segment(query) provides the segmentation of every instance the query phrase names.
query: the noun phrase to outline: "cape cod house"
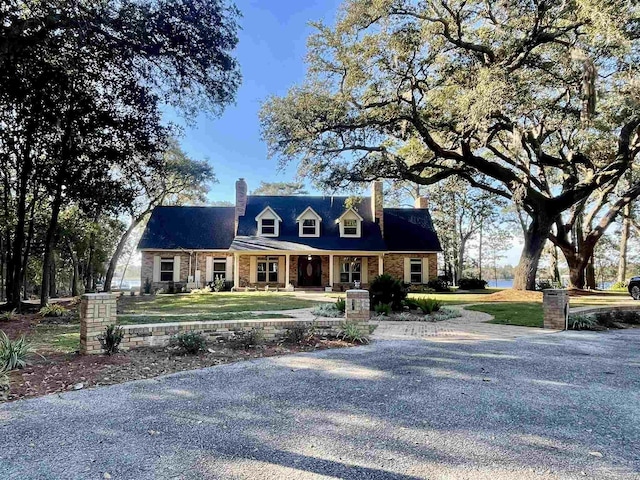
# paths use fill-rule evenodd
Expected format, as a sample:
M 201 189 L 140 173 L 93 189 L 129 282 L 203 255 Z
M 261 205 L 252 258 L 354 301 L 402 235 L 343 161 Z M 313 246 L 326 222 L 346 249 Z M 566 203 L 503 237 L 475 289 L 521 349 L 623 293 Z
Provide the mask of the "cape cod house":
M 171 282 L 193 288 L 206 285 L 218 277 L 233 283 L 236 288 L 255 287 L 259 289 L 281 287 L 308 289 L 330 287 L 334 290 L 351 289 L 358 281 L 363 288 L 378 274 L 386 273 L 412 284 L 424 284 L 437 277 L 437 253 L 442 250 L 427 207 L 427 198 L 417 198 L 415 208 L 383 208 L 382 182 L 373 182 L 370 196 L 350 207 L 346 206 L 347 197 L 317 196 L 261 196 L 247 195 L 247 184 L 243 178 L 236 182 L 236 207 L 157 207 L 152 214 L 138 246 L 142 254 L 141 283 L 151 282 L 154 289 L 166 289 Z

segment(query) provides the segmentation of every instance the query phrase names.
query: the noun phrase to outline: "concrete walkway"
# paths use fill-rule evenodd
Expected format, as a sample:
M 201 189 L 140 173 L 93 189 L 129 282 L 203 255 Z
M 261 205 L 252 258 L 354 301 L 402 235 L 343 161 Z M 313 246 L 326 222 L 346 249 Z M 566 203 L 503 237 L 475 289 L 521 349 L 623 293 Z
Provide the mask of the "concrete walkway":
M 415 340 L 416 338 L 439 342 L 474 342 L 492 340 L 513 340 L 525 336 L 541 336 L 559 332 L 556 330 L 486 323 L 494 317 L 486 313 L 466 310 L 462 307 L 447 307 L 458 310 L 462 316 L 438 322 L 419 322 L 381 321 L 371 320 L 372 324 L 378 325 L 373 335 L 373 339 L 384 340 Z

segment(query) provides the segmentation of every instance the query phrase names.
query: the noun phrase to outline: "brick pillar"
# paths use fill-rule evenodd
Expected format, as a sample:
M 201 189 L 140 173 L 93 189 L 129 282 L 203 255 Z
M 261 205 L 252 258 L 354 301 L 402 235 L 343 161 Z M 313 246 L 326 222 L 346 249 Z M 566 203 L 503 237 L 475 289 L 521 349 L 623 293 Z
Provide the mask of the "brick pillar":
M 117 307 L 117 295 L 108 293 L 82 294 L 80 308 L 80 354 L 97 354 L 101 353 L 101 346 L 98 337 L 104 333 L 106 327 L 116 323 Z
M 369 292 L 366 290 L 360 290 L 352 289 L 346 291 L 346 302 L 345 317 L 347 321 L 356 322 L 368 322 L 370 318 L 370 301 Z
M 567 326 L 569 310 L 569 296 L 567 290 L 559 289 L 544 289 L 543 294 L 544 328 L 553 329 L 566 330 Z

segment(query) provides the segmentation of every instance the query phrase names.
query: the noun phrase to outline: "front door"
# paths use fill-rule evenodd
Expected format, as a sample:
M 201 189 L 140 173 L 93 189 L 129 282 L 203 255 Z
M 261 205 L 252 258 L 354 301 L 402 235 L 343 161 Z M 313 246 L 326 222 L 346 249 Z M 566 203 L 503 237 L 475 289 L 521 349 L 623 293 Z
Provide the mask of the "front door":
M 298 286 L 303 287 L 321 287 L 321 259 L 317 256 L 300 256 L 298 260 Z

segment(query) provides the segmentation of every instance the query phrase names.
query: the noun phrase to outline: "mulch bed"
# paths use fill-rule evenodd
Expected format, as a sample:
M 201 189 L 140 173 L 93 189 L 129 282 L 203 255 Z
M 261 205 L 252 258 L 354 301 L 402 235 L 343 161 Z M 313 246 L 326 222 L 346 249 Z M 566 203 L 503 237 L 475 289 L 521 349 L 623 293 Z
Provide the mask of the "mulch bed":
M 195 355 L 180 355 L 170 348 L 142 348 L 110 356 L 100 355 L 84 356 L 76 354 L 52 354 L 43 359 L 39 357 L 32 358 L 32 364 L 21 370 L 10 372 L 11 388 L 8 401 L 11 401 L 84 388 L 115 384 L 135 380 L 144 379 L 186 370 L 196 369 L 245 360 L 293 353 L 351 346 L 348 342 L 331 339 L 318 338 L 305 345 L 267 345 L 248 350 L 232 350 L 220 345 L 210 346 L 207 350 Z

